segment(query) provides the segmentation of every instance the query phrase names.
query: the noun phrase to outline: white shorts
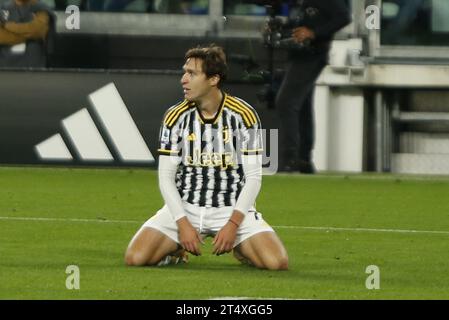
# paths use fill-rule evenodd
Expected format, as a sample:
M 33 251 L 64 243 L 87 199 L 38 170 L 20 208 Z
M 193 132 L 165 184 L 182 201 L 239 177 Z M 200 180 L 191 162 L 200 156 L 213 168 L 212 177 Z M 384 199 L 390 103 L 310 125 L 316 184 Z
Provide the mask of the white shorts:
M 213 236 L 227 223 L 233 212 L 233 207 L 212 208 L 200 207 L 193 205 L 189 203 L 183 202 L 183 206 L 188 219 L 193 226 L 204 237 Z M 237 235 L 234 247 L 255 234 L 262 232 L 274 232 L 271 226 L 262 219 L 262 214 L 251 208 L 239 227 L 237 231 Z M 157 213 L 143 224 L 142 228 L 147 227 L 153 228 L 160 231 L 179 244 L 178 231 L 177 225 L 167 206 L 165 204 Z

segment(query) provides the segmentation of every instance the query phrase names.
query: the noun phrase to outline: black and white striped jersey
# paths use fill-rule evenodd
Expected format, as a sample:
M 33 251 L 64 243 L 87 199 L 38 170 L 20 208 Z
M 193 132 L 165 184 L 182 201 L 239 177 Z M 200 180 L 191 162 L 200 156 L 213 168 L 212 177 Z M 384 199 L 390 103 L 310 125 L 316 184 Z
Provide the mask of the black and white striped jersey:
M 172 107 L 166 112 L 160 132 L 160 145 L 159 154 L 180 157 L 181 162 L 178 167 L 176 177 L 176 185 L 182 200 L 201 207 L 213 207 L 234 206 L 245 183 L 242 165 L 242 155 L 260 154 L 263 149 L 262 133 L 260 120 L 255 110 L 243 100 L 223 93 L 223 99 L 216 115 L 211 119 L 204 118 L 194 102 L 185 100 Z

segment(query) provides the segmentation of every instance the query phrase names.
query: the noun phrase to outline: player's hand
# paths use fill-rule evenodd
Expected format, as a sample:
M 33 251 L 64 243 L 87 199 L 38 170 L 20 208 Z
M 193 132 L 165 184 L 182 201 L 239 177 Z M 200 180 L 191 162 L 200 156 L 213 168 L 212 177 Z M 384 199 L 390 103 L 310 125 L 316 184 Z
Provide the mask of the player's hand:
M 185 216 L 177 221 L 179 236 L 180 243 L 183 248 L 187 251 L 191 253 L 196 256 L 201 255 L 200 244 L 204 244 L 203 239 L 195 228 L 191 224 Z
M 213 250 L 213 254 L 220 255 L 232 251 L 233 247 L 236 237 L 238 227 L 234 224 L 228 221 L 223 227 L 216 235 L 213 241 L 214 248 Z
M 315 38 L 315 34 L 314 31 L 306 27 L 299 27 L 293 29 L 292 36 L 295 40 L 295 41 L 299 43 L 303 42 L 307 40 L 310 40 Z

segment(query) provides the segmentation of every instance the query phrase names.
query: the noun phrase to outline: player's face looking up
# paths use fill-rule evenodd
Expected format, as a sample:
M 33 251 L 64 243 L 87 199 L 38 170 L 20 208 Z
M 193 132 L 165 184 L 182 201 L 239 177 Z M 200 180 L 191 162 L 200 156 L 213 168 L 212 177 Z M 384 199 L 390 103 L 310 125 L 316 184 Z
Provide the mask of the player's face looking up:
M 184 98 L 190 101 L 200 102 L 204 98 L 210 93 L 212 89 L 216 88 L 219 78 L 218 76 L 207 77 L 202 68 L 203 62 L 201 59 L 195 58 L 189 58 L 183 67 L 184 73 L 181 79 L 181 83 L 183 88 Z

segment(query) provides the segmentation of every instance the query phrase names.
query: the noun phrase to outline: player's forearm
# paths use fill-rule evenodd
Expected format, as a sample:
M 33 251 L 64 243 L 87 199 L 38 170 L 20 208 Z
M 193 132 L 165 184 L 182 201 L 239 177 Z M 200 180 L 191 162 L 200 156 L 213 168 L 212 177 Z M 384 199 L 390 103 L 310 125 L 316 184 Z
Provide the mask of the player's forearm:
M 243 169 L 245 176 L 245 184 L 233 209 L 240 212 L 244 215 L 246 215 L 251 207 L 253 206 L 261 188 L 262 174 L 262 159 L 261 155 L 252 155 L 248 156 L 243 156 Z
M 239 209 L 234 209 L 232 214 L 229 220 L 228 221 L 233 224 L 237 228 L 240 226 L 243 221 L 245 217 L 245 214 L 238 210 Z
M 39 12 L 35 14 L 35 15 L 32 21 L 27 23 L 6 22 L 3 27 L 8 31 L 21 36 L 27 39 L 31 39 L 35 40 L 39 39 L 43 39 L 46 37 L 49 27 L 49 17 L 47 12 Z
M 246 215 L 251 207 L 253 206 L 259 193 L 261 186 L 261 181 L 254 179 L 250 179 L 246 181 L 244 188 L 243 188 L 235 206 L 234 209 Z
M 163 198 L 165 202 L 173 216 L 175 222 L 185 216 L 184 208 L 183 207 L 181 198 L 175 184 L 175 179 L 178 161 L 175 162 L 174 157 L 168 156 L 159 156 L 159 167 L 158 171 L 159 181 L 159 187 Z

